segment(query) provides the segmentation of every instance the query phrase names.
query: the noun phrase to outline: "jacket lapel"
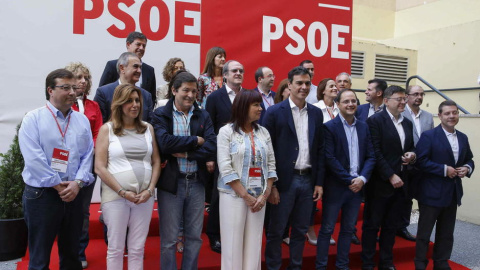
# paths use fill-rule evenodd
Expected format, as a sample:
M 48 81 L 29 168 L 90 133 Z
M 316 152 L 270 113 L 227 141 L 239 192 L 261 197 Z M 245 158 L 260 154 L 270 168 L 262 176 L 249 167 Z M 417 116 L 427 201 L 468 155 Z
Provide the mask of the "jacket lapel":
M 340 144 L 343 150 L 345 157 L 347 157 L 348 163 L 350 163 L 349 159 L 350 159 L 349 155 L 348 142 L 343 124 L 340 117 L 337 117 L 330 121 L 334 121 L 336 135 L 339 136 L 339 141 L 341 142 Z
M 452 148 L 451 147 L 450 143 L 441 125 L 438 125 L 436 129 L 436 136 L 439 140 L 439 142 L 443 144 L 446 149 L 448 149 L 448 155 L 451 161 L 450 165 L 451 164 L 454 164 L 455 166 L 455 161 Z
M 231 110 L 232 104 L 229 97 L 228 93 L 225 87 L 223 87 L 218 91 L 222 91 L 221 97 L 221 101 L 224 107 L 225 107 L 229 114 L 231 114 Z
M 308 129 L 309 135 L 308 133 L 309 143 L 309 149 L 313 149 L 313 143 L 315 134 L 316 124 L 316 119 L 314 116 L 314 112 L 312 111 L 312 107 L 313 105 L 306 103 L 307 108 L 308 122 Z
M 384 120 L 384 124 L 385 123 L 384 127 L 386 130 L 386 131 L 390 133 L 392 140 L 396 147 L 400 147 L 399 148 L 403 154 L 403 150 L 401 142 L 400 137 L 396 128 L 393 122 L 388 113 L 386 108 L 383 108 L 385 109 L 381 112 L 380 112 Z
M 286 101 L 283 101 L 281 106 L 282 106 L 283 113 L 285 117 L 284 119 L 286 119 L 289 126 L 296 138 L 297 136 L 296 131 L 294 123 L 292 111 L 290 107 L 290 104 L 288 99 L 284 100 Z

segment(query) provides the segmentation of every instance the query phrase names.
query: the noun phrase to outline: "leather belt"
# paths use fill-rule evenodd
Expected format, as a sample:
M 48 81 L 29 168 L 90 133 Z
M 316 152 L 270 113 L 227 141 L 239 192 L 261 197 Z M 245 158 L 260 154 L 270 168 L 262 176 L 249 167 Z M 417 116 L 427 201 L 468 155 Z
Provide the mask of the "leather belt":
M 307 168 L 305 169 L 294 169 L 294 173 L 300 175 L 306 175 L 311 173 L 311 168 Z

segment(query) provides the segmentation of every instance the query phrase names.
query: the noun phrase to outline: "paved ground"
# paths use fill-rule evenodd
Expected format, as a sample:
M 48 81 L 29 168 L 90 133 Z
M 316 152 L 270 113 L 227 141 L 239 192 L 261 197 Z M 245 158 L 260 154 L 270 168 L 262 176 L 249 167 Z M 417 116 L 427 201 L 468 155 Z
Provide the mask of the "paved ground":
M 456 225 L 454 246 L 451 260 L 475 270 L 480 270 L 480 226 L 457 220 Z M 0 270 L 16 270 L 16 262 L 20 261 L 20 259 L 0 263 Z M 418 213 L 414 212 L 411 219 L 412 223 L 408 228 L 411 233 L 415 234 L 417 229 Z M 434 241 L 434 232 L 431 240 Z

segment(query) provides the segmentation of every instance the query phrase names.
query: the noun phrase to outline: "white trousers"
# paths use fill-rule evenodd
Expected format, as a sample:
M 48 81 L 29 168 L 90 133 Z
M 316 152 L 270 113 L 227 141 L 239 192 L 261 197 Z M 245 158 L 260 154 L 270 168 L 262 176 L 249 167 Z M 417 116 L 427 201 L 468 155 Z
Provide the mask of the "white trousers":
M 143 270 L 144 249 L 153 210 L 154 198 L 152 197 L 147 202 L 137 205 L 125 199 L 115 200 L 102 204 L 102 211 L 105 223 L 108 229 L 107 238 L 108 236 L 107 265 L 107 270 L 123 270 L 123 257 L 124 253 L 127 228 L 128 226 L 128 237 L 127 241 L 128 249 L 128 270 Z
M 250 209 L 246 204 L 242 198 L 234 197 L 230 194 L 219 192 L 220 199 L 220 228 L 222 245 L 221 262 L 221 270 L 261 270 L 261 254 L 265 208 L 258 212 L 252 213 Z

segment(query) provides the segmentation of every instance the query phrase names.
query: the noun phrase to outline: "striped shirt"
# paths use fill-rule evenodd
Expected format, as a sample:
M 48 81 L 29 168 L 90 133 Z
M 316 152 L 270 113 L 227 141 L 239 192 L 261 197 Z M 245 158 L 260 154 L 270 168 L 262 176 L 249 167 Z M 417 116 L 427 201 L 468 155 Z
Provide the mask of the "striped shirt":
M 173 127 L 173 135 L 178 136 L 190 136 L 190 122 L 193 112 L 194 107 L 192 106 L 189 111 L 187 116 L 176 108 L 175 104 L 173 104 L 173 118 L 174 122 Z M 185 173 L 192 173 L 197 172 L 197 161 L 190 161 L 186 158 L 177 158 L 177 160 L 180 172 Z

